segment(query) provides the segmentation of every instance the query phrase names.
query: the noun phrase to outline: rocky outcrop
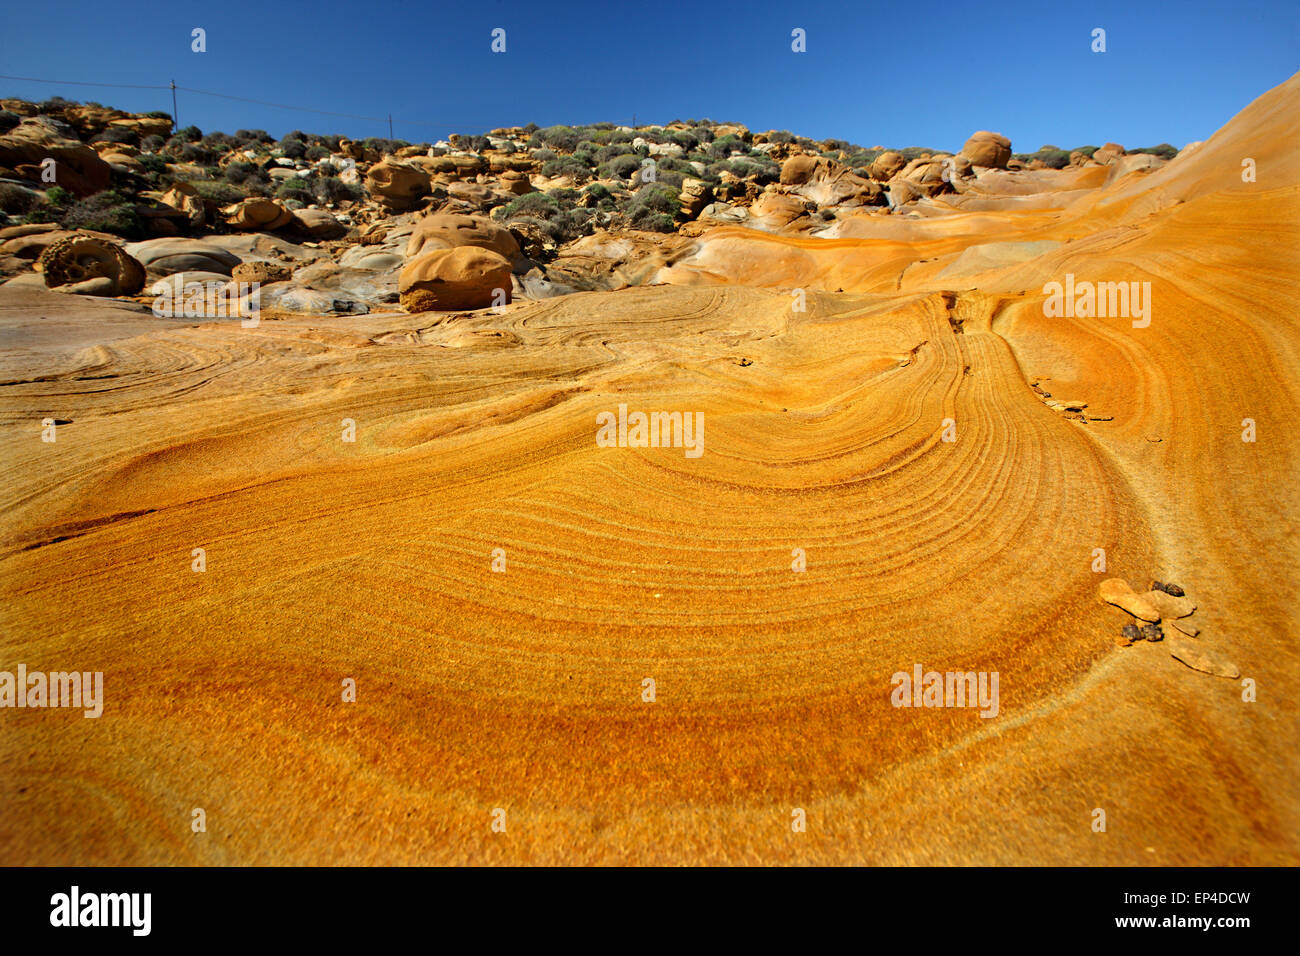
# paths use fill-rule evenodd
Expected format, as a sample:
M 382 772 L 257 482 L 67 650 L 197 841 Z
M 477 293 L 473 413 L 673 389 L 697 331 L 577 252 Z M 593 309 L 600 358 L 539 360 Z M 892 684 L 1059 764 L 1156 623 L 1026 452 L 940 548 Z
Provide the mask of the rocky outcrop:
M 1006 137 L 998 133 L 987 131 L 977 131 L 966 141 L 960 153 L 967 158 L 972 165 L 993 168 L 1006 168 L 1011 158 L 1011 141 Z
M 55 128 L 41 119 L 26 119 L 12 130 L 0 137 L 0 167 L 12 168 L 19 177 L 30 181 L 60 186 L 79 196 L 87 196 L 107 189 L 111 183 L 112 169 L 91 147 L 59 134 Z M 53 159 L 54 182 L 42 178 L 44 160 Z
M 471 246 L 462 246 L 457 248 L 429 252 L 414 259 L 402 269 L 399 279 L 400 305 L 409 312 L 471 310 L 507 303 L 511 300 L 511 262 L 492 250 Z
M 145 268 L 115 243 L 83 235 L 72 235 L 48 245 L 37 262 L 46 286 L 60 292 L 99 296 L 118 296 L 135 295 L 144 287 Z
M 430 195 L 430 174 L 416 164 L 389 160 L 372 166 L 366 174 L 365 183 L 367 191 L 386 207 L 395 211 L 404 211 L 414 208 L 422 197 Z
M 511 262 L 521 257 L 518 243 L 509 230 L 486 218 L 453 214 L 438 214 L 424 217 L 416 221 L 407 244 L 406 253 L 408 259 L 428 252 L 469 246 L 489 249 Z

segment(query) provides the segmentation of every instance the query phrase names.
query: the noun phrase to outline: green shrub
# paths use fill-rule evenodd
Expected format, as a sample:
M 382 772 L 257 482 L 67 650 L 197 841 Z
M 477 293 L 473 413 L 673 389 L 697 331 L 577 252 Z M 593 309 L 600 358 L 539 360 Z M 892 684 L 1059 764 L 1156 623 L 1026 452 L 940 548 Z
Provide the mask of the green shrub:
M 142 150 L 149 153 L 158 153 L 165 147 L 166 142 L 163 137 L 157 134 L 151 134 L 143 138 L 140 145 Z
M 1091 145 L 1078 147 L 1072 152 L 1078 152 L 1092 159 L 1092 157 L 1099 147 Z
M 320 145 L 316 145 L 308 148 L 305 154 L 305 158 L 310 161 L 315 162 L 329 157 L 330 153 L 328 149 Z
M 17 126 L 21 121 L 21 117 L 17 114 L 7 110 L 0 110 L 0 133 L 5 133 Z
M 674 221 L 680 207 L 677 190 L 662 184 L 650 184 L 638 191 L 625 210 L 628 225 L 632 228 L 660 232 L 670 232 L 674 230 Z
M 237 184 L 244 183 L 249 179 L 258 180 L 269 178 L 261 168 L 254 164 L 240 161 L 236 161 L 229 164 L 224 171 L 224 178 L 229 182 Z
M 167 171 L 167 165 L 165 161 L 162 157 L 152 153 L 143 153 L 137 157 L 137 160 L 147 173 L 156 176 L 165 174 Z
M 312 191 L 318 202 L 322 203 L 348 201 L 359 201 L 364 198 L 364 191 L 360 185 L 345 183 L 333 175 L 314 176 L 311 182 Z
M 145 228 L 133 204 L 125 197 L 113 190 L 105 190 L 74 203 L 59 222 L 64 229 L 84 229 L 110 233 L 132 240 L 139 240 L 145 237 Z
M 1157 156 L 1166 160 L 1171 160 L 1179 153 L 1178 149 L 1167 143 L 1163 143 L 1153 147 L 1145 147 L 1126 151 L 1131 154 L 1148 154 Z
M 165 111 L 156 110 L 148 112 L 142 115 L 147 118 L 173 120 L 172 114 Z
M 582 184 L 592 179 L 592 171 L 580 161 L 572 157 L 558 157 L 543 164 L 541 171 L 544 176 L 552 177 L 566 175 L 571 177 L 575 183 Z
M 25 214 L 37 205 L 40 201 L 40 197 L 36 192 L 14 184 L 0 182 L 0 211 L 6 213 L 20 216 Z
M 558 202 L 554 197 L 544 193 L 530 193 L 512 200 L 505 206 L 504 214 L 507 219 L 514 218 L 518 216 L 532 216 L 545 219 L 558 212 L 560 207 Z
M 248 191 L 226 182 L 207 180 L 194 180 L 190 182 L 201 198 L 225 205 L 236 203 L 248 196 Z
M 301 177 L 295 176 L 283 181 L 275 192 L 276 197 L 285 200 L 296 200 L 305 204 L 316 202 L 311 182 Z
M 625 179 L 631 176 L 641 165 L 641 157 L 635 154 L 628 153 L 616 157 L 600 165 L 598 171 L 601 178 L 610 178 Z
M 278 146 L 283 155 L 288 158 L 294 159 L 305 158 L 308 148 L 306 143 L 301 139 L 287 137 L 279 142 Z
M 178 137 L 185 142 L 196 142 L 202 139 L 203 135 L 200 129 L 196 126 L 191 125 L 177 131 L 174 137 Z

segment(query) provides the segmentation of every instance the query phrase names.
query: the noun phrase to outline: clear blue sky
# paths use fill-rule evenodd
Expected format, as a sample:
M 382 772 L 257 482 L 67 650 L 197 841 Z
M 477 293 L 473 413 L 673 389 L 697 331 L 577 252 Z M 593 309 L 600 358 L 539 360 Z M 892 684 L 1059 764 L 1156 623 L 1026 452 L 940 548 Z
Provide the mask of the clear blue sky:
M 140 3 L 133 0 L 5 0 L 0 22 L 0 73 L 69 81 L 178 85 L 279 103 L 394 119 L 394 135 L 412 141 L 523 123 L 662 122 L 703 117 L 870 145 L 956 148 L 977 128 L 1009 135 L 1017 152 L 1115 141 L 1131 147 L 1205 139 L 1250 101 L 1300 68 L 1299 0 L 1130 0 L 1118 3 L 1005 5 L 975 1 L 905 4 L 701 0 L 687 3 L 483 0 L 471 3 L 316 0 Z M 387 135 L 387 123 L 301 113 L 180 92 L 179 119 L 206 131 L 263 128 L 278 136 L 293 129 L 358 137 Z M 172 108 L 169 91 L 41 84 L 0 78 L 0 94 L 38 100 L 57 95 L 140 111 Z M 1092 28 L 1107 30 L 1107 53 L 1090 51 Z M 191 30 L 206 29 L 207 53 L 191 52 Z M 506 54 L 492 54 L 490 32 L 506 29 Z M 791 30 L 806 30 L 807 53 L 791 52 Z

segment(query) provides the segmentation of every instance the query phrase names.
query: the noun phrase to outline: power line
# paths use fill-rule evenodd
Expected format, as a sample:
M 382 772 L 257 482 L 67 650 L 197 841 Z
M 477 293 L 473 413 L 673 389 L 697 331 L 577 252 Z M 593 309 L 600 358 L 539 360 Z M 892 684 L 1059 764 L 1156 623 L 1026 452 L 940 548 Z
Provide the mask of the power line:
M 393 122 L 409 125 L 416 125 L 440 129 L 471 128 L 477 126 L 479 122 L 435 122 L 394 118 L 389 114 L 387 118 L 323 110 L 307 107 L 277 103 L 177 85 L 173 82 L 167 85 L 138 85 L 56 80 L 0 74 L 0 79 L 6 79 L 55 85 L 70 85 L 133 89 L 172 90 L 174 102 L 173 119 L 176 115 L 175 91 L 179 90 L 192 93 L 279 109 L 381 123 L 389 122 L 391 138 Z
M 120 84 L 40 79 L 36 78 L 0 74 L 0 78 L 58 85 L 71 85 L 139 89 L 168 89 L 167 86 Z

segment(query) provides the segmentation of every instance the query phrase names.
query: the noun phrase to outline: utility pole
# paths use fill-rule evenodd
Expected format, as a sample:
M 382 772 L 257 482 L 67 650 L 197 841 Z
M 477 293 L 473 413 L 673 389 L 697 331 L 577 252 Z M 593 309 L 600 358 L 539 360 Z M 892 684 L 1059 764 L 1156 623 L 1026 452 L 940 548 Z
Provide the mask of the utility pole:
M 170 86 L 173 98 L 173 132 L 176 132 L 179 128 L 176 97 L 176 85 L 173 78 L 170 82 Z
M 393 137 L 392 117 L 390 112 L 388 115 L 389 137 L 390 141 Z

